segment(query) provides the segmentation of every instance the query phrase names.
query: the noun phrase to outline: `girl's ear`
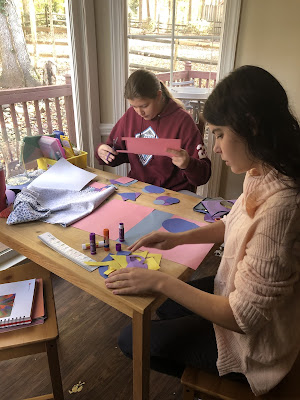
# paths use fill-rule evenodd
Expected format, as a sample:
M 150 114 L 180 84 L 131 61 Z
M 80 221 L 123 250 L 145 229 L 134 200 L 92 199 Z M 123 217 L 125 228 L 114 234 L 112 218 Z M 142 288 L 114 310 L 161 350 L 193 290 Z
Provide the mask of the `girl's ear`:
M 158 90 L 157 93 L 157 100 L 160 100 L 162 96 L 162 90 Z

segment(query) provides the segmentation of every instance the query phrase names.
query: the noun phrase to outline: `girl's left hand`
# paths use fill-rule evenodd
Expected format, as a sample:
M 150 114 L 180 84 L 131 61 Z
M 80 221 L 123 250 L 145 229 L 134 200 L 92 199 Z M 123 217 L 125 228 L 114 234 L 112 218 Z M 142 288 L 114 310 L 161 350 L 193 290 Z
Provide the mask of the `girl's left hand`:
M 113 290 L 113 294 L 121 294 L 119 295 L 130 294 L 134 295 L 137 294 L 147 294 L 152 293 L 158 291 L 159 283 L 162 278 L 163 273 L 157 271 L 140 268 L 133 268 L 124 268 L 111 273 L 105 281 L 106 287 Z
M 186 150 L 182 149 L 178 150 L 168 148 L 167 151 L 172 154 L 172 163 L 181 169 L 186 169 L 189 163 L 190 159 L 190 157 Z

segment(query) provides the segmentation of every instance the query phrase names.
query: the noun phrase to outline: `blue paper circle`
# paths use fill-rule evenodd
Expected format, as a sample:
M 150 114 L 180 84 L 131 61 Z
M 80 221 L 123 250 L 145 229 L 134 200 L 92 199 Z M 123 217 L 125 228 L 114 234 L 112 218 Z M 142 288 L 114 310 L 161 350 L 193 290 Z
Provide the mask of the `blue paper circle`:
M 165 201 L 164 200 L 160 200 L 156 199 L 156 201 L 155 199 L 153 203 L 157 205 L 165 205 Z
M 163 193 L 164 191 L 164 189 L 160 187 L 153 185 L 149 185 L 144 187 L 143 191 L 150 193 Z
M 198 225 L 180 218 L 172 218 L 165 220 L 162 225 L 166 230 L 173 233 L 184 232 L 193 229 L 198 228 Z

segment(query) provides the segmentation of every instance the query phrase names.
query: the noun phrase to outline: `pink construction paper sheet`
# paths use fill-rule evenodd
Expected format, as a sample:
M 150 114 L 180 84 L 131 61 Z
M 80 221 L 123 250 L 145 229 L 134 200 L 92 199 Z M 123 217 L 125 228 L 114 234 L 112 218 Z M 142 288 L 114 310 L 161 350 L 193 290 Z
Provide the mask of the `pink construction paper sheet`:
M 196 270 L 205 257 L 213 246 L 213 242 L 208 244 L 189 244 L 181 245 L 169 250 L 162 250 L 150 248 L 143 247 L 142 250 L 146 250 L 157 253 L 162 254 L 162 257 L 171 261 L 176 262 L 180 264 L 185 265 L 194 270 Z M 199 226 L 203 226 L 207 224 L 201 223 L 197 221 L 194 221 L 186 219 L 186 221 L 197 224 Z M 160 231 L 167 232 L 163 227 L 158 230 Z M 182 218 L 175 215 L 171 218 Z
M 125 202 L 117 199 L 113 199 L 101 205 L 89 215 L 72 225 L 74 227 L 89 232 L 94 232 L 99 235 L 103 236 L 103 229 L 108 228 L 109 230 L 109 237 L 113 240 L 117 240 L 119 236 L 119 223 L 123 221 L 125 233 L 133 227 L 154 210 L 155 209 L 143 206 L 138 204 Z
M 172 157 L 173 155 L 165 150 L 169 149 L 167 148 L 178 150 L 180 150 L 181 146 L 181 139 L 163 139 L 143 138 L 125 137 L 121 139 L 126 141 L 127 150 L 117 150 L 118 152 L 123 153 L 145 154 L 150 155 L 156 155 Z

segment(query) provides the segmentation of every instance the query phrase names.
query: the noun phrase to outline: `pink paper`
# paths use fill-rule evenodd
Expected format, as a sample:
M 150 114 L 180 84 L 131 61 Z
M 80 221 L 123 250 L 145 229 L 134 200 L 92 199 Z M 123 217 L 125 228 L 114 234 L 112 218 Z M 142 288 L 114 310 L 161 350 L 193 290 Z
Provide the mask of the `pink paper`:
M 107 184 L 105 184 L 97 182 L 94 182 L 89 185 L 89 186 L 99 189 L 101 189 L 107 186 Z
M 133 178 L 125 177 L 121 177 L 114 180 L 117 182 L 119 182 L 125 184 L 133 181 Z
M 153 208 L 143 206 L 133 203 L 128 203 L 117 199 L 113 199 L 101 205 L 89 215 L 72 225 L 74 227 L 89 232 L 94 232 L 99 235 L 103 236 L 103 229 L 108 228 L 109 230 L 109 237 L 113 240 L 117 240 L 119 236 L 119 223 L 124 222 L 124 229 L 125 233 L 128 231 L 153 211 Z
M 173 155 L 165 150 L 169 149 L 168 148 L 177 150 L 181 150 L 181 139 L 163 139 L 141 138 L 129 137 L 125 137 L 121 139 L 126 141 L 127 150 L 117 150 L 118 152 L 123 153 L 145 154 L 150 155 L 158 155 L 172 157 Z
M 169 250 L 162 250 L 150 248 L 143 247 L 142 250 L 146 250 L 157 253 L 162 254 L 162 257 L 169 260 L 186 266 L 194 270 L 196 270 L 205 257 L 213 246 L 213 242 L 208 244 L 189 244 L 181 245 Z M 207 225 L 207 224 L 187 219 L 186 220 L 196 224 L 199 226 L 203 226 Z M 158 231 L 167 232 L 162 226 Z M 174 215 L 172 218 L 182 218 L 182 217 Z

